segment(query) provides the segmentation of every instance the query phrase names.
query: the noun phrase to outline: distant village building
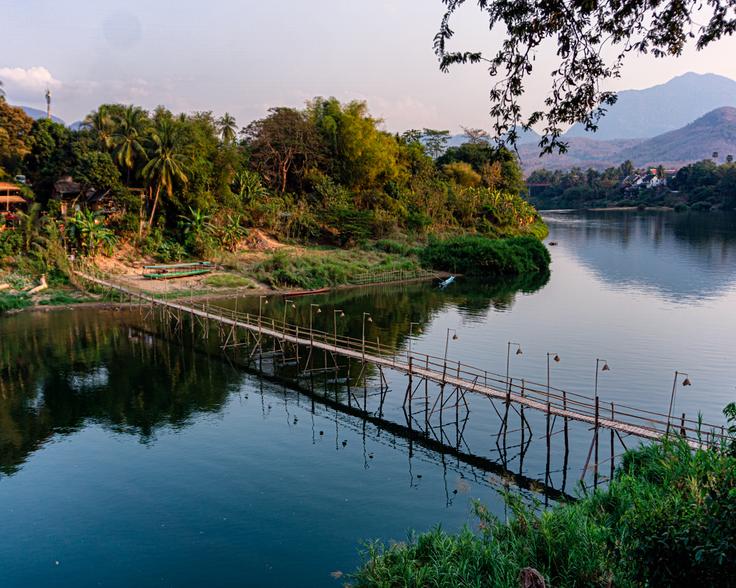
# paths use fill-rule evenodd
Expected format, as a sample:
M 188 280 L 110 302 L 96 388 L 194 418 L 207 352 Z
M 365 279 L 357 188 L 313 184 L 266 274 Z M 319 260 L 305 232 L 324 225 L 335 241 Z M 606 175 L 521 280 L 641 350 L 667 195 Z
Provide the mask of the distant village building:
M 635 191 L 641 189 L 652 189 L 666 186 L 668 178 L 673 177 L 677 171 L 676 169 L 662 169 L 653 168 L 646 170 L 639 170 L 623 179 L 621 184 L 625 191 Z

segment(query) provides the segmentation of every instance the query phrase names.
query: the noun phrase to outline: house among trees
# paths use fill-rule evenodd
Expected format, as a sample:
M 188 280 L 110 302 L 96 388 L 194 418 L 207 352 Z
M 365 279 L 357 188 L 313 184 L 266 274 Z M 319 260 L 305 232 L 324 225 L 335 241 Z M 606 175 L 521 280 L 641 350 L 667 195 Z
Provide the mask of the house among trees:
M 54 183 L 52 194 L 53 199 L 60 201 L 61 207 L 61 213 L 65 216 L 79 209 L 84 208 L 100 212 L 105 214 L 109 214 L 117 210 L 111 190 L 99 190 L 93 187 L 84 187 L 81 183 L 74 181 L 73 177 L 68 175 L 62 177 Z
M 10 183 L 4 182 L 0 182 L 0 215 L 6 220 L 14 220 L 16 212 L 25 210 L 27 203 L 26 199 L 22 196 L 22 192 L 20 186 Z

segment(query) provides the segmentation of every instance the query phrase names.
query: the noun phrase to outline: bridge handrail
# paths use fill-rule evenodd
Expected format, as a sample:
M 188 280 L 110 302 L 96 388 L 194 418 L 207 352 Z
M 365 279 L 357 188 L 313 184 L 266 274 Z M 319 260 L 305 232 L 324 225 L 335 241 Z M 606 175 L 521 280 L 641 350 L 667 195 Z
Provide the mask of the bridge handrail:
M 410 368 L 420 374 L 422 369 L 435 375 L 442 374 L 442 380 L 450 384 L 459 381 L 465 389 L 483 392 L 482 388 L 493 392 L 498 400 L 518 401 L 522 398 L 548 406 L 556 413 L 566 415 L 565 411 L 589 419 L 607 420 L 607 418 L 659 434 L 664 434 L 671 429 L 701 436 L 704 429 L 714 442 L 726 439 L 722 426 L 687 418 L 679 418 L 624 404 L 604 402 L 597 398 L 518 378 L 511 378 L 450 359 L 417 352 L 401 351 L 368 339 L 362 339 L 285 322 L 281 319 L 239 311 L 216 304 L 191 300 L 170 300 L 156 297 L 138 287 L 118 284 L 93 265 L 79 263 L 75 272 L 82 279 L 92 277 L 92 281 L 154 304 L 159 304 L 186 311 L 195 310 L 214 320 L 224 319 L 252 330 L 270 331 L 274 337 L 287 337 L 294 340 L 310 341 L 328 350 L 351 352 L 405 371 Z

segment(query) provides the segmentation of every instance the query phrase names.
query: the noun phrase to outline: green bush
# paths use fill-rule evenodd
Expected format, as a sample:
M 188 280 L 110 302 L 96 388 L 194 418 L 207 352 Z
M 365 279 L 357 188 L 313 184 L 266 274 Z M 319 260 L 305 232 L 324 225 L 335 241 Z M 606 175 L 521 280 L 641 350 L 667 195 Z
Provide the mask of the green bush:
M 8 229 L 0 232 L 0 258 L 7 257 L 11 257 L 17 255 L 21 251 L 23 244 L 23 240 L 20 231 L 11 229 Z
M 144 239 L 141 245 L 141 252 L 145 255 L 153 256 L 157 261 L 164 262 L 178 262 L 188 257 L 187 249 L 184 246 L 174 239 L 167 237 L 160 229 L 156 228 Z
M 514 515 L 508 525 L 489 514 L 483 506 L 475 505 L 480 524 L 476 534 L 467 529 L 455 536 L 436 530 L 410 539 L 409 543 L 386 547 L 375 543 L 368 547 L 365 564 L 356 572 L 355 587 L 380 586 L 473 586 L 493 588 L 517 588 L 520 569 L 531 567 L 543 574 L 548 586 L 614 586 L 619 587 L 736 586 L 736 403 L 724 410 L 729 419 L 731 440 L 718 448 L 693 451 L 683 439 L 673 439 L 627 452 L 609 487 L 538 514 L 536 508 L 523 505 L 518 497 L 507 498 Z
M 389 239 L 380 239 L 375 244 L 375 248 L 386 253 L 397 255 L 406 256 L 416 255 L 421 250 L 408 244 Z
M 206 277 L 202 282 L 207 285 L 218 288 L 238 288 L 247 287 L 249 288 L 254 286 L 251 280 L 243 276 L 235 274 L 218 273 Z
M 86 301 L 84 298 L 80 298 L 71 294 L 71 293 L 63 291 L 55 291 L 47 298 L 39 302 L 40 305 L 47 306 L 51 306 L 75 304 Z
M 490 276 L 515 276 L 531 273 L 548 272 L 551 259 L 548 249 L 536 237 L 513 237 L 505 239 L 492 239 L 471 235 L 456 237 L 444 241 L 434 240 L 420 253 L 420 258 L 425 266 L 437 269 L 473 275 Z
M 15 310 L 25 308 L 31 306 L 32 302 L 28 296 L 24 294 L 11 294 L 0 292 L 0 315 L 11 310 Z

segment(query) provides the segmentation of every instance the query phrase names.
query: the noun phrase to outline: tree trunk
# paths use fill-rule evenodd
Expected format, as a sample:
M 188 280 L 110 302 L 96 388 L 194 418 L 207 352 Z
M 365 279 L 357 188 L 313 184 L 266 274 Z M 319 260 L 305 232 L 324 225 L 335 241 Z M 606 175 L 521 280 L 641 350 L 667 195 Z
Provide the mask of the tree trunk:
M 159 198 L 160 192 L 161 187 L 159 182 L 157 187 L 153 205 L 150 217 L 148 222 L 147 233 L 150 232 L 154 218 Z
M 281 167 L 281 177 L 282 175 L 281 184 L 281 193 L 285 193 L 287 181 L 288 170 L 288 166 L 285 162 Z

